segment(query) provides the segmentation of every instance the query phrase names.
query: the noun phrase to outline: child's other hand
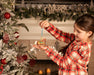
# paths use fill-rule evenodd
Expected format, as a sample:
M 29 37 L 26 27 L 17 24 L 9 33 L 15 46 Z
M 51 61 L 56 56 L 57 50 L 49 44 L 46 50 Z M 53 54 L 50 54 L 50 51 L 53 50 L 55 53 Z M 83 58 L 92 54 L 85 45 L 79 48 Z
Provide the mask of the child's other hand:
M 33 47 L 38 48 L 36 49 L 42 50 L 47 49 L 47 46 L 39 45 L 33 45 Z
M 49 22 L 47 21 L 42 21 L 38 24 L 42 27 L 40 28 L 45 28 L 49 26 Z

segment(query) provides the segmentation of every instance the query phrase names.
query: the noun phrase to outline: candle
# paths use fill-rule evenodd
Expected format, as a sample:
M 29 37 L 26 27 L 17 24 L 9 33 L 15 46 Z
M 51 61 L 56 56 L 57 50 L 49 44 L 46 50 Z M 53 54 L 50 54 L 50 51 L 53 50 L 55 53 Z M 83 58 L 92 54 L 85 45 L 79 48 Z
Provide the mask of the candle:
M 51 75 L 51 71 L 50 68 L 47 68 L 47 75 Z
M 41 70 L 39 70 L 39 75 L 42 75 L 43 73 L 43 71 Z

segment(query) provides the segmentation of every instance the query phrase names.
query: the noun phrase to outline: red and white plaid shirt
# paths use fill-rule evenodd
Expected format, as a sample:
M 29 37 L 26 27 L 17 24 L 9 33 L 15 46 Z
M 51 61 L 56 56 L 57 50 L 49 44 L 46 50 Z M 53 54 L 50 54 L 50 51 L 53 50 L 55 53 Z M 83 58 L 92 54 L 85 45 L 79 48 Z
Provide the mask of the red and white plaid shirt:
M 60 30 L 59 29 L 54 27 L 54 25 L 50 24 L 50 26 L 46 28 L 45 29 L 57 39 L 61 41 L 63 41 L 67 43 L 71 43 L 69 42 L 73 41 L 66 50 L 66 52 L 64 56 L 56 50 L 55 50 L 52 48 L 48 46 L 45 50 L 45 51 L 50 58 L 56 63 L 59 65 L 59 70 L 58 75 L 88 75 L 87 68 L 87 66 L 89 62 L 91 51 L 91 45 L 93 44 L 85 42 L 80 42 L 76 40 L 74 40 L 75 38 L 74 34 L 65 33 Z

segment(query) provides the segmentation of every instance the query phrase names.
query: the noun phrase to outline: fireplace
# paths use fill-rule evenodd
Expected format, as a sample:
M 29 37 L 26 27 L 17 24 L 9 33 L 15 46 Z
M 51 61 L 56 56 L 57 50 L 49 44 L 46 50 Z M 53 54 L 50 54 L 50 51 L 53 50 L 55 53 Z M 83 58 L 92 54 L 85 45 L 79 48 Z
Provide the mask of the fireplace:
M 48 75 L 48 74 L 49 73 L 49 75 L 54 75 L 58 75 L 58 65 L 56 64 L 51 60 L 34 60 L 36 61 L 35 65 L 31 68 L 31 72 L 32 71 L 39 74 L 40 73 L 42 73 L 42 75 Z M 50 71 L 50 73 L 48 71 L 47 73 L 47 69 L 51 70 Z M 42 72 L 39 72 L 40 71 Z

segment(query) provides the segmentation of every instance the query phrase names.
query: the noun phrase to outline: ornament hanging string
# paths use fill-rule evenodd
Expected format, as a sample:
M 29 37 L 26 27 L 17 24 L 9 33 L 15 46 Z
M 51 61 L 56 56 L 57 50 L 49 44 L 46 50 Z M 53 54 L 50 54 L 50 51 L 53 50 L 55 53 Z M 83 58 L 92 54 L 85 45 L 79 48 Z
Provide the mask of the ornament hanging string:
M 41 40 L 43 37 L 43 27 L 41 30 Z

